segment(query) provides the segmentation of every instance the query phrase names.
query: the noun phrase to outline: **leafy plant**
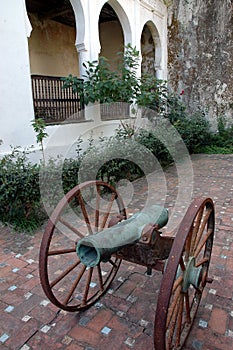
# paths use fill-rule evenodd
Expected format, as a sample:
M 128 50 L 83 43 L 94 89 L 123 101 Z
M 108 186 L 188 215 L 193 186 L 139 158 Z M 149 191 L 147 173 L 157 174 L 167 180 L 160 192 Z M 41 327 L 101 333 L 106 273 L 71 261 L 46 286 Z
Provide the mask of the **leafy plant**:
M 71 75 L 66 78 L 63 78 L 65 88 L 71 87 L 75 93 L 79 93 L 81 100 L 85 105 L 96 102 L 104 103 L 125 102 L 130 104 L 134 103 L 140 106 L 151 108 L 155 110 L 160 111 L 164 109 L 165 102 L 164 101 L 166 89 L 166 83 L 154 77 L 146 76 L 141 78 L 137 76 L 137 72 L 139 65 L 139 51 L 132 47 L 129 43 L 125 48 L 124 54 L 123 52 L 118 53 L 120 63 L 115 71 L 112 70 L 107 59 L 101 56 L 98 61 L 88 62 L 83 64 L 86 70 L 83 81 Z
M 44 150 L 43 141 L 48 135 L 46 131 L 45 132 L 46 126 L 44 119 L 40 118 L 38 118 L 32 121 L 32 125 L 36 134 L 37 142 L 38 143 L 40 144 L 43 158 L 44 163 L 45 161 L 45 157 Z
M 199 153 L 200 152 L 211 154 L 232 154 L 233 152 L 233 124 L 231 127 L 227 127 L 226 122 L 226 121 L 223 116 L 222 116 L 218 118 L 218 126 L 217 131 L 213 133 L 213 132 L 209 133 L 208 137 L 198 149 Z
M 136 135 L 135 137 L 138 142 L 143 145 L 149 150 L 151 151 L 154 156 L 156 156 L 156 157 L 162 166 L 166 166 L 172 162 L 172 158 L 168 150 L 165 146 L 152 131 L 141 129 Z
M 0 220 L 5 223 L 7 222 L 22 230 L 32 231 L 40 224 L 45 216 L 41 207 L 40 199 L 39 178 L 39 165 L 30 163 L 27 157 L 29 151 L 21 151 L 17 148 L 13 148 L 11 153 L 2 157 L 0 161 Z
M 209 139 L 210 135 L 210 126 L 203 111 L 198 110 L 192 114 L 188 112 L 186 107 L 178 97 L 172 93 L 167 94 L 167 107 L 165 111 L 164 115 L 176 129 L 180 135 L 182 139 L 190 153 L 195 153 L 199 148 L 202 145 Z
M 134 137 L 130 138 L 127 133 L 125 133 L 123 129 L 118 129 L 116 135 L 106 138 L 102 137 L 94 146 L 87 149 L 83 154 L 83 156 L 80 162 L 80 180 L 81 182 L 93 179 L 100 179 L 108 182 L 114 185 L 122 179 L 126 179 L 132 181 L 146 173 L 147 174 L 154 170 L 154 159 L 152 159 L 151 152 L 138 142 Z
M 167 103 L 167 85 L 165 81 L 157 79 L 156 77 L 150 76 L 142 76 L 140 83 L 140 90 L 135 99 L 135 104 L 136 104 L 141 107 L 146 107 L 146 116 L 151 120 L 150 116 L 148 114 L 149 110 L 151 110 L 155 111 L 160 114 L 164 113 L 166 109 Z M 154 115 L 154 113 L 151 114 Z

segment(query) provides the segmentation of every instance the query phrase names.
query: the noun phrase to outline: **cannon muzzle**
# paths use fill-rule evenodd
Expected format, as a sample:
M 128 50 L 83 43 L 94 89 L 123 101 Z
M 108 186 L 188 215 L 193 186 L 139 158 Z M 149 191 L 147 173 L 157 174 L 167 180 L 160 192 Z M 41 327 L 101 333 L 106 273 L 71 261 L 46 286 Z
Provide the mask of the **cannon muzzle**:
M 164 227 L 168 220 L 168 210 L 160 206 L 154 205 L 141 212 L 134 214 L 131 218 L 122 221 L 112 227 L 103 230 L 99 232 L 81 239 L 78 243 L 76 249 L 78 256 L 83 264 L 88 267 L 93 267 L 98 265 L 101 261 L 106 262 L 110 259 L 111 255 L 116 252 L 121 248 L 127 245 L 136 243 L 141 237 L 144 227 L 148 224 L 157 224 L 158 228 Z

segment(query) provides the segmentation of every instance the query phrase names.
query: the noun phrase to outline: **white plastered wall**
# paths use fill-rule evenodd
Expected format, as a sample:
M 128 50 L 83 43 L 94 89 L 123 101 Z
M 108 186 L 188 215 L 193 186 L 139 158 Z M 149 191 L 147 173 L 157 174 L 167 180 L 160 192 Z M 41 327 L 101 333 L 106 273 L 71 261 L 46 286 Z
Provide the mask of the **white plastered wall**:
M 0 89 L 0 116 L 1 124 L 0 139 L 4 140 L 0 148 L 0 153 L 4 153 L 10 151 L 10 145 L 17 146 L 29 146 L 35 143 L 35 136 L 30 122 L 34 117 L 31 89 L 30 69 L 28 49 L 27 35 L 30 35 L 30 24 L 27 17 L 24 0 L 9 0 L 1 3 L 0 18 L 0 44 L 1 48 L 0 63 L 1 80 Z

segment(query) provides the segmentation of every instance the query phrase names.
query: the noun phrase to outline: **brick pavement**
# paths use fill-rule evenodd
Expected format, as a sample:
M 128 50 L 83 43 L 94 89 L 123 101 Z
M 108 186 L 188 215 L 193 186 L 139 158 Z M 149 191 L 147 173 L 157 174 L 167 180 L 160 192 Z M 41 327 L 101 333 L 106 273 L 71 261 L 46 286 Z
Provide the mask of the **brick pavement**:
M 156 271 L 150 277 L 145 274 L 145 268 L 125 262 L 121 265 L 120 269 L 109 291 L 98 303 L 87 310 L 79 313 L 69 313 L 59 310 L 48 301 L 41 288 L 38 273 L 38 254 L 42 232 L 38 232 L 33 236 L 14 233 L 8 228 L 0 227 L 0 250 L 1 254 L 0 265 L 0 349 L 19 349 L 23 350 L 34 349 L 98 350 L 109 349 L 115 350 L 122 349 L 153 349 L 153 324 L 158 292 L 162 275 Z M 233 336 L 233 223 L 233 155 L 193 155 L 192 160 L 194 175 L 193 198 L 200 195 L 213 197 L 216 208 L 216 231 L 211 262 L 210 274 L 214 279 L 213 283 L 205 288 L 200 306 L 192 329 L 184 350 L 232 350 Z M 179 185 L 177 180 L 175 167 L 170 167 L 165 173 L 168 187 L 165 199 L 167 207 L 171 210 L 174 205 Z M 141 207 L 146 195 L 145 184 L 138 180 L 134 186 L 135 198 L 129 209 L 133 211 Z M 155 192 L 158 184 L 155 180 L 154 186 Z M 182 215 L 182 210 L 177 211 Z

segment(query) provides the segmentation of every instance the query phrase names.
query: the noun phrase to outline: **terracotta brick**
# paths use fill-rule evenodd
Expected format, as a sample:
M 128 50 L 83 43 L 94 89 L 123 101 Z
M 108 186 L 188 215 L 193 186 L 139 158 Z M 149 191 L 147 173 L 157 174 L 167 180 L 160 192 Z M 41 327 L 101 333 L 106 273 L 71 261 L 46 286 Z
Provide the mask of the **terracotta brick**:
M 13 273 L 12 272 L 12 276 L 11 276 L 11 272 L 12 268 L 11 266 L 7 264 L 8 265 L 4 265 L 6 266 L 0 268 L 0 276 L 3 280 L 4 279 L 7 277 L 7 280 L 10 280 L 10 276 L 13 280 L 14 275 L 13 277 Z
M 41 324 L 46 324 L 50 323 L 55 317 L 57 315 L 53 312 L 47 307 L 41 306 L 43 305 L 39 305 L 35 307 L 30 311 L 30 316 L 36 319 L 36 320 L 40 321 Z
M 97 332 L 101 332 L 100 331 L 109 321 L 113 316 L 113 312 L 110 310 L 101 309 L 93 318 L 88 324 L 88 328 L 92 329 Z
M 67 346 L 66 349 L 67 350 L 83 350 L 86 349 L 82 346 L 81 346 L 75 342 L 73 340 L 71 344 L 72 345 Z
M 121 311 L 125 313 L 127 312 L 132 305 L 131 303 L 121 298 L 114 295 L 108 294 L 106 294 L 104 298 L 104 305 L 109 308 L 110 308 L 115 311 Z
M 56 325 L 50 329 L 50 334 L 55 338 L 62 340 L 65 335 L 69 334 L 73 327 L 76 327 L 77 323 L 77 318 L 75 314 L 73 313 L 69 313 L 65 316 L 60 314 L 55 318 L 54 323 L 55 321 Z
M 123 299 L 125 299 L 131 294 L 132 294 L 136 286 L 134 282 L 128 280 L 124 282 L 121 286 L 114 294 L 115 295 Z
M 28 262 L 24 261 L 20 260 L 22 259 L 13 258 L 8 260 L 8 264 L 12 266 L 13 267 L 23 268 L 24 267 L 28 265 Z
M 33 295 L 27 300 L 26 300 L 20 304 L 16 307 L 15 308 L 13 312 L 14 316 L 21 318 L 30 312 L 35 306 L 39 305 L 42 300 L 44 300 L 40 297 L 35 295 Z
M 35 277 L 34 277 L 30 279 L 26 279 L 25 281 L 26 282 L 22 284 L 21 287 L 21 288 L 25 290 L 30 291 L 40 283 L 40 282 L 39 278 Z
M 125 339 L 127 339 L 127 335 L 121 331 L 118 331 L 112 330 L 110 334 L 107 336 L 102 335 L 102 336 L 98 345 L 98 349 L 104 350 L 108 349 L 115 350 L 121 350 L 125 349 L 129 350 L 129 347 L 126 347 L 124 343 Z
M 233 258 L 231 257 L 230 256 L 227 260 L 226 266 L 227 270 L 231 272 L 232 274 L 233 268 Z
M 13 291 L 11 291 L 7 290 L 6 293 L 3 294 L 1 299 L 3 299 L 1 300 L 7 304 L 10 304 L 15 306 L 21 304 L 24 299 L 24 297 L 25 291 L 19 288 L 18 288 Z
M 64 345 L 58 342 L 57 341 L 57 340 L 52 338 L 47 334 L 45 334 L 41 332 L 37 332 L 36 334 L 27 341 L 27 345 L 31 348 L 30 349 L 36 350 L 43 349 L 49 350 L 64 349 Z
M 30 265 L 28 265 L 20 269 L 17 273 L 20 275 L 25 276 L 32 273 L 34 270 L 32 266 Z
M 233 315 L 229 317 L 229 322 L 228 326 L 229 330 L 231 330 L 233 333 Z
M 101 337 L 98 333 L 92 330 L 85 327 L 77 326 L 75 326 L 69 333 L 68 335 L 80 342 L 86 344 L 88 344 L 94 347 L 98 345 Z
M 212 254 L 212 256 L 216 256 L 220 255 L 221 251 L 222 251 L 222 247 L 217 245 L 216 243 L 213 247 Z
M 1 313 L 0 321 L 0 325 L 1 333 L 6 333 L 10 335 L 10 336 L 14 336 L 15 332 L 16 334 L 18 330 L 21 329 L 24 324 L 21 320 L 15 317 L 11 314 L 4 312 Z
M 108 327 L 115 330 L 119 331 L 126 332 L 128 327 L 128 322 L 122 318 L 115 316 L 113 316 L 109 322 L 107 324 Z
M 38 323 L 36 320 L 32 319 L 25 323 L 24 324 L 20 329 L 14 331 L 14 336 L 9 339 L 6 343 L 7 347 L 8 345 L 11 350 L 11 348 L 16 349 L 20 348 L 38 329 Z
M 142 334 L 137 338 L 136 339 L 134 348 L 137 349 L 154 349 L 154 338 L 145 334 Z
M 228 317 L 226 311 L 221 309 L 216 309 L 218 308 L 214 309 L 213 309 L 209 323 L 209 327 L 214 331 L 221 334 L 225 334 L 226 330 L 227 320 Z

